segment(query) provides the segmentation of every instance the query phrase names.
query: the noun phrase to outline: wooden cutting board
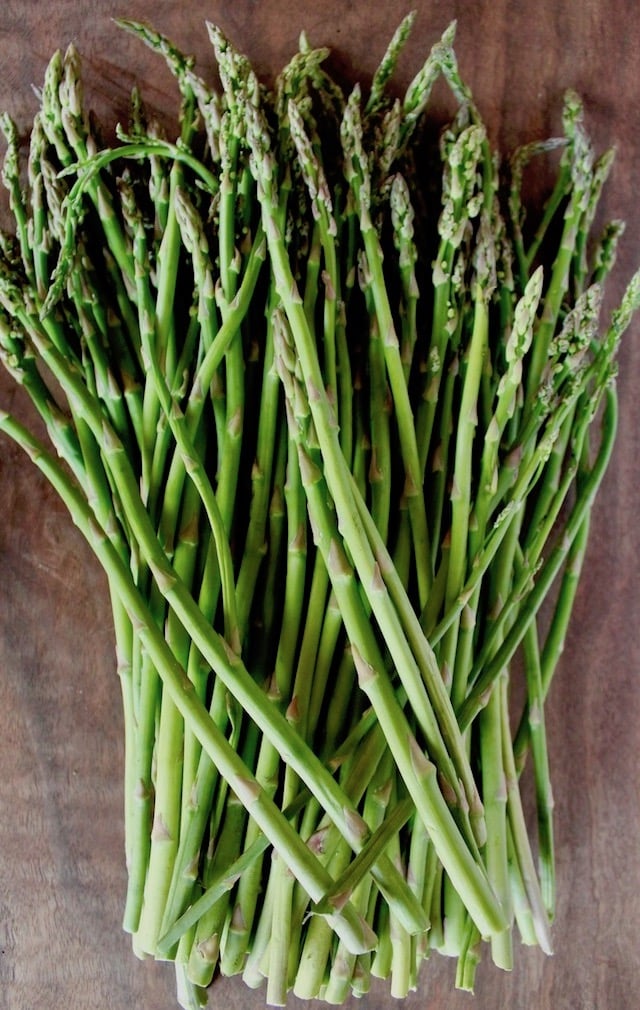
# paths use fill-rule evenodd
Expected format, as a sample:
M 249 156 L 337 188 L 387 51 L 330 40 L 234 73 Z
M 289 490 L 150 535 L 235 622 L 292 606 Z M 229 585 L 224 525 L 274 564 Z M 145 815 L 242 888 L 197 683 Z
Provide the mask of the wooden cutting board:
M 122 820 L 122 724 L 105 579 L 45 481 L 7 440 L 0 437 L 0 1009 L 5 1010 L 78 1010 L 86 1008 L 169 1010 L 176 1004 L 171 966 L 137 962 L 120 927 L 125 885 Z M 475 997 L 453 992 L 454 964 L 436 957 L 424 966 L 420 990 L 406 1000 L 408 1010 L 634 1010 L 640 1003 L 640 801 L 638 766 L 640 750 L 640 525 L 637 518 L 640 483 L 640 322 L 635 322 L 620 357 L 621 424 L 616 452 L 595 512 L 590 550 L 567 647 L 549 702 L 549 738 L 556 805 L 559 907 L 553 932 L 555 957 L 519 947 L 513 972 L 505 975 L 486 962 L 479 970 Z M 602 205 L 602 219 L 621 217 L 628 222 L 609 296 L 611 305 L 640 259 L 640 113 L 638 103 L 640 7 L 606 0 L 515 2 L 423 3 L 397 80 L 406 85 L 449 20 L 458 17 L 456 52 L 495 142 L 505 149 L 559 131 L 562 94 L 571 85 L 584 97 L 589 131 L 599 151 L 615 143 L 619 154 Z M 195 56 L 205 77 L 213 72 L 203 18 L 219 22 L 266 78 L 272 77 L 296 48 L 300 29 L 306 29 L 312 42 L 333 47 L 333 65 L 345 80 L 369 79 L 390 35 L 407 8 L 396 1 L 373 6 L 356 0 L 315 4 L 277 0 L 235 0 L 234 4 L 131 0 L 127 3 L 6 0 L 0 12 L 0 109 L 9 111 L 26 137 L 37 103 L 31 87 L 40 85 L 50 53 L 73 40 L 83 54 L 87 93 L 101 120 L 111 127 L 125 115 L 131 86 L 139 82 L 150 106 L 170 122 L 178 103 L 171 78 L 156 59 L 109 20 L 114 14 L 148 20 Z M 210 994 L 212 1008 L 259 1008 L 265 999 L 235 979 L 216 981 Z M 0 370 L 0 407 L 29 417 L 29 409 Z M 364 1005 L 378 1010 L 397 1005 L 380 985 Z

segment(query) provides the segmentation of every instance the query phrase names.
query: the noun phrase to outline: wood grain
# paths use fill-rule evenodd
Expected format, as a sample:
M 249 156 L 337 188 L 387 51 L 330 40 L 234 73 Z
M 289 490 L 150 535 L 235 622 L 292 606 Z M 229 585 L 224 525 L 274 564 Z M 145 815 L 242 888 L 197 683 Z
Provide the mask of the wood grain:
M 167 965 L 137 962 L 120 927 L 124 893 L 121 714 L 104 577 L 50 489 L 11 444 L 0 440 L 0 1010 L 79 1010 L 88 1006 L 168 1010 L 175 1005 L 172 971 Z M 640 325 L 636 323 L 624 346 L 620 363 L 621 426 L 614 459 L 597 505 L 587 566 L 566 651 L 549 703 L 549 731 L 557 820 L 559 908 L 553 934 L 556 954 L 549 960 L 536 950 L 518 949 L 515 970 L 507 976 L 486 963 L 479 971 L 475 997 L 452 991 L 454 965 L 437 957 L 425 966 L 420 991 L 406 999 L 407 1010 L 527 1010 L 632 1010 L 640 1004 L 640 791 L 637 771 L 640 742 L 640 526 L 637 520 L 640 461 Z M 611 303 L 640 259 L 640 116 L 637 99 L 640 8 L 620 0 L 450 3 L 422 2 L 398 80 L 406 84 L 450 18 L 458 18 L 456 52 L 495 142 L 505 148 L 558 131 L 562 94 L 571 85 L 584 96 L 589 130 L 599 150 L 615 142 L 619 154 L 602 206 L 602 218 L 622 217 L 628 224 L 610 294 Z M 37 103 L 30 86 L 40 84 L 50 52 L 73 40 L 83 52 L 87 92 L 101 120 L 112 125 L 125 114 L 130 86 L 138 80 L 151 106 L 166 119 L 177 105 L 171 79 L 153 56 L 115 28 L 110 19 L 117 14 L 149 20 L 195 56 L 204 75 L 213 73 L 203 18 L 218 21 L 269 79 L 294 50 L 302 27 L 314 43 L 333 47 L 333 66 L 345 80 L 369 79 L 392 31 L 406 9 L 397 1 L 371 6 L 359 0 L 332 0 L 314 5 L 288 0 L 236 0 L 235 4 L 134 0 L 124 3 L 53 0 L 48 4 L 9 0 L 0 13 L 0 108 L 11 112 L 26 137 Z M 218 980 L 212 989 L 211 1007 L 262 1007 L 264 994 L 250 992 L 237 980 Z M 26 416 L 29 411 L 4 373 L 0 374 L 0 405 Z M 393 1006 L 383 987 L 377 987 L 366 1004 L 379 1009 Z M 447 95 L 437 92 L 438 114 L 446 114 Z M 311 1005 L 291 998 L 293 1009 Z

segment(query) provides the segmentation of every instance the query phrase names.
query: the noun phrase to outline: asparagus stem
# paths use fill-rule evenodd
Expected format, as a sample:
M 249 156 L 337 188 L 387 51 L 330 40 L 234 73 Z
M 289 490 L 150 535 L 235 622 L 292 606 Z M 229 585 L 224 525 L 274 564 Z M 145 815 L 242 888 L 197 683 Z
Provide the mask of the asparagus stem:
M 9 414 L 0 410 L 0 428 L 26 450 L 57 490 L 107 573 L 125 722 L 125 852 L 129 879 L 123 920 L 136 953 L 174 960 L 179 1003 L 198 1008 L 216 968 L 267 988 L 268 1002 L 284 1006 L 289 990 L 335 1002 L 367 992 L 373 975 L 389 976 L 392 995 L 406 997 L 432 949 L 458 956 L 456 986 L 472 990 L 483 938 L 498 966 L 512 967 L 512 921 L 523 939 L 549 952 L 555 894 L 552 806 L 543 705 L 562 650 L 586 548 L 592 504 L 611 455 L 617 420 L 614 357 L 640 299 L 640 272 L 633 277 L 602 338 L 597 334 L 603 282 L 613 265 L 622 224 L 611 221 L 590 254 L 590 232 L 613 155 L 594 158 L 577 96 L 564 99 L 564 138 L 526 146 L 513 158 L 508 220 L 500 213 L 497 161 L 453 51 L 454 23 L 446 30 L 401 100 L 393 101 L 387 85 L 415 19 L 409 14 L 388 45 L 362 112 L 359 85 L 347 98 L 305 36 L 271 91 L 260 86 L 249 63 L 213 24 L 207 26 L 220 71 L 221 94 L 210 89 L 170 39 L 134 21 L 120 23 L 164 58 L 180 91 L 179 140 L 170 144 L 133 89 L 127 129 L 105 150 L 84 107 L 78 54 L 73 46 L 49 61 L 23 173 L 17 127 L 5 115 L 0 123 L 7 145 L 2 174 L 17 234 L 0 233 L 0 360 L 32 401 L 60 461 Z M 459 104 L 452 124 L 441 134 L 441 211 L 431 237 L 414 136 L 440 73 Z M 526 223 L 521 178 L 530 159 L 564 146 L 555 185 L 538 222 Z M 538 816 L 538 870 L 525 824 L 519 778 L 531 750 Z M 521 648 L 528 696 L 513 734 L 508 705 L 513 655 Z M 544 642 L 538 613 L 562 575 Z M 548 277 L 533 264 L 551 259 Z
M 319 901 L 332 885 L 331 879 L 274 804 L 266 795 L 239 756 L 220 733 L 197 698 L 183 671 L 171 653 L 134 584 L 128 571 L 96 522 L 81 495 L 43 446 L 14 419 L 2 411 L 0 415 L 0 428 L 12 437 L 30 456 L 60 494 L 85 538 L 107 571 L 111 573 L 114 585 L 133 622 L 137 624 L 165 685 L 178 709 L 198 735 L 202 745 L 227 781 L 233 784 L 234 791 L 279 851 L 287 854 L 287 859 L 313 900 Z M 376 943 L 373 933 L 348 903 L 337 912 L 332 913 L 331 920 L 336 931 L 356 953 L 370 948 Z
M 613 446 L 617 421 L 617 406 L 615 393 L 610 386 L 606 391 L 605 410 L 603 421 L 603 441 L 590 474 L 573 508 L 565 527 L 562 544 L 556 546 L 549 555 L 529 596 L 527 605 L 512 627 L 494 658 L 477 678 L 458 714 L 461 727 L 468 726 L 474 716 L 483 706 L 487 691 L 499 671 L 513 655 L 529 624 L 539 609 L 546 593 L 560 570 L 570 546 L 578 532 L 591 504 L 606 470 Z
M 536 622 L 531 622 L 523 639 L 528 695 L 528 716 L 535 783 L 538 825 L 538 861 L 543 902 L 550 922 L 552 922 L 555 914 L 555 869 L 553 835 L 553 802 L 546 739 L 542 679 Z
M 345 169 L 347 178 L 353 189 L 360 220 L 360 226 L 371 277 L 371 290 L 397 421 L 400 447 L 405 468 L 406 484 L 405 489 L 414 540 L 421 606 L 425 603 L 430 587 L 430 569 L 428 562 L 430 551 L 424 497 L 421 492 L 422 477 L 415 426 L 397 337 L 382 271 L 382 252 L 376 231 L 372 224 L 369 204 L 370 182 L 366 170 L 366 160 L 361 146 L 362 132 L 359 109 L 360 94 L 356 87 L 348 103 L 342 125 L 342 136 L 346 160 Z

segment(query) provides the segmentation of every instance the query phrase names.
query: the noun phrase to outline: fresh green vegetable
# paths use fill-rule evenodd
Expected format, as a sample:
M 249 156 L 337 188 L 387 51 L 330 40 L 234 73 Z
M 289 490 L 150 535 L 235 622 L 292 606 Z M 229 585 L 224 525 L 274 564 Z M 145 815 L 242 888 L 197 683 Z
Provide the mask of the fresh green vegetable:
M 201 1007 L 216 969 L 265 987 L 268 1004 L 284 1005 L 288 992 L 338 1003 L 367 991 L 372 976 L 388 977 L 394 997 L 415 989 L 432 950 L 458 958 L 457 986 L 471 989 L 484 940 L 497 967 L 512 968 L 514 936 L 550 952 L 555 890 L 551 785 L 544 716 L 547 693 L 560 657 L 588 539 L 590 513 L 616 438 L 616 351 L 640 299 L 640 273 L 633 278 L 611 321 L 600 327 L 600 303 L 622 225 L 613 221 L 594 246 L 590 231 L 612 156 L 593 157 L 578 97 L 566 96 L 563 138 L 529 145 L 501 165 L 457 67 L 451 25 L 401 99 L 388 86 L 414 18 L 409 15 L 395 33 L 365 100 L 358 84 L 346 95 L 325 70 L 326 50 L 301 45 L 269 93 L 217 26 L 207 26 L 223 86 L 217 94 L 196 73 L 193 62 L 147 25 L 121 23 L 167 59 L 181 94 L 179 138 L 169 141 L 134 92 L 129 124 L 111 148 L 101 147 L 84 106 L 78 56 L 73 47 L 49 62 L 23 179 L 17 129 L 6 115 L 4 171 L 16 234 L 2 234 L 0 265 L 0 350 L 3 363 L 37 408 L 49 434 L 49 448 L 3 410 L 0 428 L 23 448 L 56 488 L 107 574 L 125 719 L 126 928 L 137 954 L 175 961 L 180 1005 Z M 521 204 L 522 180 L 530 160 L 562 148 L 557 181 L 537 222 Z M 422 133 L 433 83 L 443 76 L 459 106 L 441 137 L 436 174 Z M 538 830 L 525 821 L 520 774 L 531 755 Z M 525 708 L 514 714 L 511 688 L 520 680 Z

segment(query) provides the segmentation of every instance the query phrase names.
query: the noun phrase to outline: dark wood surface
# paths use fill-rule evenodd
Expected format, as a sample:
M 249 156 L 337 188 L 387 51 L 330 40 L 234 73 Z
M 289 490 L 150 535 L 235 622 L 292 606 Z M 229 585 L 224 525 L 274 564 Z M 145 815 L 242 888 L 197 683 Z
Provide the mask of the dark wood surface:
M 54 495 L 26 459 L 3 437 L 0 447 L 0 1010 L 79 1010 L 83 1008 L 167 1010 L 175 1005 L 173 973 L 168 965 L 137 962 L 120 927 L 124 893 L 122 821 L 122 726 L 105 579 Z M 615 456 L 597 504 L 587 566 L 567 647 L 549 702 L 549 735 L 556 807 L 559 904 L 554 933 L 555 956 L 518 947 L 514 972 L 505 975 L 486 962 L 479 971 L 475 996 L 453 992 L 454 964 L 437 957 L 425 965 L 420 990 L 406 1001 L 407 1008 L 426 1010 L 632 1010 L 640 1004 L 640 607 L 640 525 L 638 521 L 640 438 L 640 319 L 627 337 L 620 359 L 621 424 Z M 584 96 L 589 130 L 598 149 L 615 143 L 619 154 L 602 205 L 602 218 L 623 217 L 628 224 L 608 298 L 611 303 L 640 261 L 640 7 L 620 0 L 447 3 L 423 2 L 397 81 L 406 84 L 449 19 L 458 17 L 457 53 L 494 140 L 504 148 L 558 131 L 562 94 L 569 85 Z M 30 86 L 40 84 L 51 51 L 74 40 L 83 54 L 87 92 L 101 119 L 110 125 L 125 113 L 130 86 L 138 80 L 150 104 L 165 118 L 177 106 L 172 81 L 156 59 L 109 21 L 118 14 L 147 19 L 196 56 L 205 76 L 212 70 L 203 18 L 218 21 L 268 78 L 296 48 L 300 30 L 334 49 L 333 64 L 346 80 L 368 80 L 394 27 L 407 9 L 403 4 L 329 0 L 316 4 L 278 0 L 93 2 L 86 0 L 6 0 L 0 11 L 0 109 L 9 110 L 25 134 L 38 104 Z M 214 1008 L 261 1008 L 265 998 L 233 979 L 215 982 L 209 1004 Z M 0 373 L 0 406 L 26 417 L 28 410 L 4 373 Z M 363 1005 L 379 1009 L 397 1004 L 378 986 Z M 292 1008 L 312 1005 L 291 998 Z

